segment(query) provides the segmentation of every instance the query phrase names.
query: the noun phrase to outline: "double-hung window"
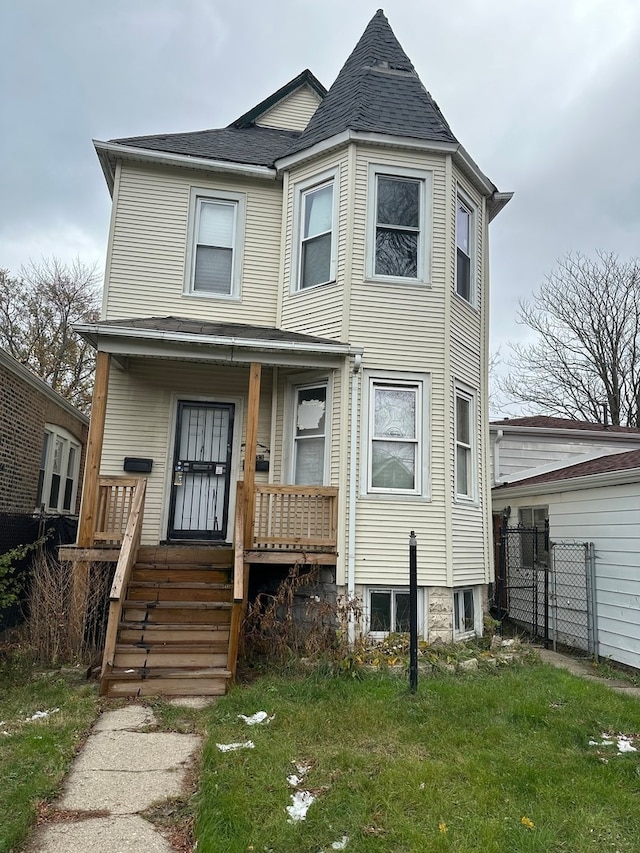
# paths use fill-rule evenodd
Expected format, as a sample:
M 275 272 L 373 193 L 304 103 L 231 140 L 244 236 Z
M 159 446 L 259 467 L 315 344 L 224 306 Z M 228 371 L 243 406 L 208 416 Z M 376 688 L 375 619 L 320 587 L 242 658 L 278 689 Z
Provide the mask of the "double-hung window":
M 422 487 L 422 455 L 421 451 L 422 437 L 422 383 L 372 379 L 369 391 L 369 442 L 368 467 L 368 489 L 370 493 L 384 492 L 389 493 L 420 494 Z
M 456 201 L 456 293 L 466 301 L 472 304 L 475 302 L 475 279 L 474 275 L 475 257 L 475 207 L 464 197 L 459 192 Z
M 333 244 L 334 220 L 334 181 L 330 180 L 320 185 L 301 192 L 300 205 L 301 203 L 299 259 L 299 289 L 304 289 L 329 282 L 335 277 L 334 249 Z
M 457 498 L 471 500 L 475 499 L 474 446 L 474 394 L 460 388 L 456 388 L 455 395 L 455 492 Z
M 78 484 L 81 446 L 71 435 L 61 428 L 53 425 L 47 425 L 44 433 L 39 474 L 36 508 L 44 507 L 46 512 L 71 513 L 75 512 L 75 507 Z
M 325 481 L 326 435 L 326 426 L 327 384 L 295 387 L 295 418 L 293 442 L 293 482 L 297 485 L 323 485 Z
M 234 194 L 193 189 L 191 198 L 190 243 L 188 254 L 186 288 L 188 293 L 213 297 L 229 297 L 238 295 L 241 263 L 242 226 L 244 217 L 244 198 Z
M 394 279 L 410 282 L 423 282 L 428 280 L 429 260 L 429 240 L 428 215 L 431 181 L 431 174 L 415 170 L 400 170 L 389 173 L 381 167 L 370 166 L 369 209 L 370 227 L 367 275 L 374 279 Z

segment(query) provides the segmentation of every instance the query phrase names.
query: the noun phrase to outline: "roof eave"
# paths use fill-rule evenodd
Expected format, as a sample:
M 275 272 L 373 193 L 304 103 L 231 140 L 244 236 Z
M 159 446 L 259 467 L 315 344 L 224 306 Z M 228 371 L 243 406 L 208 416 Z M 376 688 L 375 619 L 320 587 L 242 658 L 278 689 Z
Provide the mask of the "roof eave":
M 592 430 L 575 428 L 543 427 L 523 426 L 525 425 L 489 424 L 490 434 L 502 430 L 505 435 L 507 431 L 516 435 L 522 435 L 529 434 L 533 436 L 544 436 L 549 434 L 560 437 L 573 437 L 607 439 L 624 440 L 640 442 L 640 431 L 635 433 L 629 432 L 616 432 L 609 430 Z
M 113 190 L 113 163 L 117 160 L 132 162 L 141 162 L 154 165 L 162 165 L 186 168 L 272 180 L 277 179 L 277 172 L 274 168 L 238 162 L 224 161 L 160 151 L 115 143 L 92 140 L 103 169 L 108 186 Z
M 313 342 L 297 341 L 276 341 L 257 338 L 245 338 L 233 336 L 209 335 L 202 335 L 185 332 L 168 331 L 155 329 L 142 329 L 135 327 L 117 327 L 101 323 L 96 324 L 73 324 L 74 330 L 90 343 L 94 348 L 98 348 L 99 337 L 124 339 L 132 338 L 150 341 L 196 344 L 218 347 L 235 347 L 243 349 L 260 349 L 265 351 L 313 353 L 328 355 L 362 355 L 364 351 L 362 347 L 353 346 L 347 343 L 338 343 L 327 345 Z
M 495 486 L 492 490 L 493 499 L 503 499 L 551 494 L 612 485 L 619 485 L 640 481 L 640 467 L 635 467 L 615 471 L 611 471 L 536 483 L 529 483 L 522 481 Z

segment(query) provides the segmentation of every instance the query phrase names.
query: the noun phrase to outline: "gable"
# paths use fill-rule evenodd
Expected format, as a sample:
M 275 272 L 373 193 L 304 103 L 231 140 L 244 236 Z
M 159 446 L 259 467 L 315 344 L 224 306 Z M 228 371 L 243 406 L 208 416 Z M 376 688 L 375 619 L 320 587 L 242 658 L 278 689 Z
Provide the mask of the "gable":
M 321 101 L 321 97 L 307 84 L 287 96 L 262 115 L 255 123 L 259 126 L 287 130 L 302 131 L 306 127 Z

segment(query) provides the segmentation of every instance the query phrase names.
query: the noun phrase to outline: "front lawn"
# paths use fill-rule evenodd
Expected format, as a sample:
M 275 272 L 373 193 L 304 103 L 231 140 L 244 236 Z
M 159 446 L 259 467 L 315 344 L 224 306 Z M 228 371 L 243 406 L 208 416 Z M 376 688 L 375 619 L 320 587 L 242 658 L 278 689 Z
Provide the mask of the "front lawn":
M 57 791 L 79 745 L 83 740 L 97 714 L 97 691 L 94 685 L 87 685 L 82 673 L 75 673 L 71 670 L 46 673 L 38 672 L 19 655 L 11 654 L 6 656 L 0 655 L 0 853 L 9 853 L 20 848 L 36 816 L 38 803 L 49 800 Z
M 419 853 L 432 850 L 456 853 L 632 853 L 640 848 L 640 702 L 544 665 L 515 665 L 501 670 L 422 678 L 416 697 L 410 694 L 404 680 L 384 674 L 355 679 L 312 675 L 296 678 L 265 677 L 249 687 L 235 689 L 211 709 L 196 819 L 197 853 L 265 853 L 321 853 L 343 848 L 350 853 Z M 304 821 L 290 822 L 286 807 L 292 805 L 292 795 L 306 790 L 315 796 Z M 248 726 L 236 716 L 261 710 L 275 717 L 269 724 Z M 603 734 L 630 736 L 638 751 L 619 752 L 616 736 L 603 746 Z M 223 752 L 215 745 L 252 740 L 256 747 Z

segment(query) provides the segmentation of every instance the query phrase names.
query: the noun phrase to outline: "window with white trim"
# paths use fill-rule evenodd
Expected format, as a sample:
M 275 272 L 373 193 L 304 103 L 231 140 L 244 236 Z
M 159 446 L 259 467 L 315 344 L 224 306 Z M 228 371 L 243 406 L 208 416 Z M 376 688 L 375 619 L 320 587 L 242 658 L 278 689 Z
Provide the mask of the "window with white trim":
M 294 390 L 295 419 L 293 441 L 293 483 L 297 485 L 323 485 L 325 481 L 326 459 L 326 437 L 327 419 L 326 415 L 327 397 L 327 383 L 304 386 L 297 386 Z
M 469 636 L 475 633 L 475 597 L 473 588 L 454 590 L 453 600 L 454 636 L 459 637 Z
M 456 387 L 455 394 L 455 493 L 457 498 L 469 500 L 473 500 L 476 495 L 475 461 L 474 444 L 475 440 L 474 419 L 475 399 L 471 392 Z
M 374 636 L 383 637 L 390 633 L 407 633 L 410 629 L 409 589 L 404 588 L 375 588 L 369 590 L 369 633 Z M 419 615 L 418 624 L 421 624 Z
M 40 464 L 36 510 L 43 505 L 46 512 L 67 513 L 75 514 L 76 499 L 79 475 L 81 445 L 63 428 L 52 425 L 46 425 L 43 441 Z
M 417 382 L 371 378 L 369 389 L 369 442 L 368 465 L 368 492 L 375 493 L 420 494 L 422 489 L 422 382 Z
M 241 267 L 242 233 L 244 218 L 244 197 L 238 194 L 192 189 L 191 201 L 189 250 L 187 254 L 187 292 L 196 295 L 214 297 L 230 297 L 239 295 Z
M 476 301 L 475 286 L 475 226 L 476 216 L 475 207 L 464 197 L 459 192 L 456 201 L 456 293 L 466 301 L 473 305 Z
M 370 170 L 369 193 L 369 210 L 370 228 L 367 261 L 367 275 L 372 278 L 405 280 L 409 282 L 423 282 L 428 280 L 429 264 L 429 230 L 428 216 L 431 182 L 431 175 L 425 172 L 407 169 L 388 170 L 380 166 L 372 166 Z
M 334 237 L 335 227 L 334 178 L 306 189 L 299 188 L 298 207 L 299 211 L 298 232 L 298 260 L 297 289 L 302 290 L 335 280 L 335 242 Z

